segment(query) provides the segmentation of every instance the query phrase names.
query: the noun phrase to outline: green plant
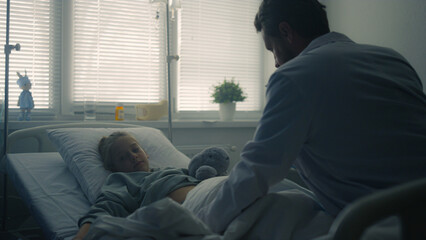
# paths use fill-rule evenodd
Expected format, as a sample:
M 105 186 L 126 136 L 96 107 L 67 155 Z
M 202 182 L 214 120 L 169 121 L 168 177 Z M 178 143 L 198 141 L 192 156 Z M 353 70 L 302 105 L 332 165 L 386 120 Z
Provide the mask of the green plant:
M 239 84 L 234 82 L 234 78 L 230 79 L 232 80 L 227 82 L 226 77 L 223 82 L 219 85 L 213 86 L 214 87 L 214 91 L 212 95 L 210 95 L 214 98 L 213 101 L 215 103 L 225 103 L 240 102 L 245 100 L 246 98 Z

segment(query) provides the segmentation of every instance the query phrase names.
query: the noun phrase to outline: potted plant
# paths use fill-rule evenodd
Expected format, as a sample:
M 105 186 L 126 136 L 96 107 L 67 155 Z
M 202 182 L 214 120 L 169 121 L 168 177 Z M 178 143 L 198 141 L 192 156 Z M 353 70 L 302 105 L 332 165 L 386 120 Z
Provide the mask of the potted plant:
M 225 77 L 224 81 L 221 84 L 214 86 L 214 91 L 212 95 L 214 103 L 219 103 L 219 107 L 220 119 L 224 121 L 231 121 L 235 113 L 236 102 L 241 102 L 247 99 L 238 83 L 235 84 L 234 77 L 228 82 Z

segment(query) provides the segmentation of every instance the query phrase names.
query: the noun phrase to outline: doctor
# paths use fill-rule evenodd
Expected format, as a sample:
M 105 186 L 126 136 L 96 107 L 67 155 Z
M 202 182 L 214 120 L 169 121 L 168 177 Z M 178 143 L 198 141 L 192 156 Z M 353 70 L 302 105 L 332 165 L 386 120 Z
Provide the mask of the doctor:
M 347 205 L 361 197 L 389 187 L 426 176 L 426 99 L 420 79 L 410 64 L 399 54 L 391 49 L 355 43 L 345 35 L 330 31 L 324 6 L 315 0 L 263 0 L 254 21 L 257 31 L 262 34 L 266 48 L 273 53 L 277 69 L 268 82 L 266 93 L 267 102 L 253 139 L 243 149 L 241 159 L 232 171 L 213 202 L 203 208 L 198 216 L 216 232 L 223 232 L 231 220 L 257 199 L 265 195 L 270 187 L 286 177 L 290 167 L 294 165 L 305 182 L 316 195 L 320 203 L 328 214 L 335 216 Z

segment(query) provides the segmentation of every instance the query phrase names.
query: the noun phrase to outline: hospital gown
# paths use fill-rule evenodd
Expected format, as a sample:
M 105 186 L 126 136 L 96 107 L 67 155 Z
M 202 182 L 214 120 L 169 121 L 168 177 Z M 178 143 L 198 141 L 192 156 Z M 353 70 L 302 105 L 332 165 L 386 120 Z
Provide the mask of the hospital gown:
M 155 169 L 151 172 L 137 172 L 125 173 L 121 172 L 113 173 L 108 177 L 105 184 L 102 188 L 101 193 L 94 204 L 86 215 L 79 220 L 79 227 L 86 223 L 92 223 L 98 217 L 105 215 L 120 217 L 126 217 L 140 207 L 144 206 L 166 197 L 175 190 L 183 187 L 197 185 L 200 181 L 188 175 L 187 169 L 166 168 L 163 170 Z

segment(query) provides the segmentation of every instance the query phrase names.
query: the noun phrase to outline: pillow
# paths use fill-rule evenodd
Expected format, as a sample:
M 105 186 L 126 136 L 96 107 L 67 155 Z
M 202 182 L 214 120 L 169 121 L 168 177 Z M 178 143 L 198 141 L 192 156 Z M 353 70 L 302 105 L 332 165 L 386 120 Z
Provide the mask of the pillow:
M 141 146 L 147 153 L 150 157 L 150 167 L 157 168 L 170 167 L 187 168 L 190 160 L 188 157 L 176 149 L 160 130 L 148 127 L 141 127 L 137 128 L 65 128 L 51 129 L 47 130 L 48 137 L 56 147 L 66 164 L 71 173 L 75 176 L 88 200 L 93 204 L 100 193 L 101 188 L 110 172 L 104 169 L 100 156 L 97 149 L 98 143 L 103 136 L 107 136 L 116 131 L 124 131 L 129 133 L 134 136 Z

